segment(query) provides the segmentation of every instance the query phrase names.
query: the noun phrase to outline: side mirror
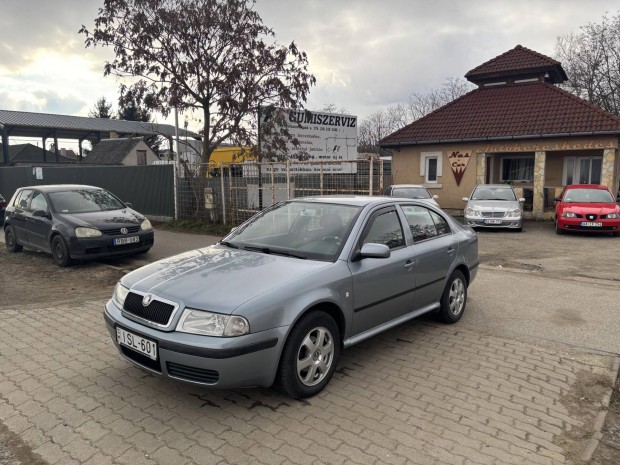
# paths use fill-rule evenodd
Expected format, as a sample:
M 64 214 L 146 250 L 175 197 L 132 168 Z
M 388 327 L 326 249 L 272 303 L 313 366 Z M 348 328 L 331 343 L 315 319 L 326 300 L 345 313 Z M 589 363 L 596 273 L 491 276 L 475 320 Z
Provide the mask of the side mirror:
M 439 196 L 435 194 L 435 195 L 432 196 L 433 199 L 436 200 L 440 197 Z
M 383 244 L 373 243 L 367 243 L 362 246 L 359 254 L 359 258 L 390 258 L 390 250 L 388 246 Z
M 561 201 L 561 198 L 557 196 L 556 196 L 552 199 L 555 201 Z
M 466 202 L 469 201 L 469 198 L 465 197 L 463 197 L 462 200 Z
M 42 217 L 49 218 L 49 217 L 48 213 L 44 210 L 37 210 L 32 213 L 33 218 L 34 217 Z
M 131 208 L 132 207 L 132 203 L 128 202 L 125 202 L 125 204 L 126 206 Z
M 526 199 L 524 198 L 520 198 L 518 199 L 520 203 L 524 203 Z

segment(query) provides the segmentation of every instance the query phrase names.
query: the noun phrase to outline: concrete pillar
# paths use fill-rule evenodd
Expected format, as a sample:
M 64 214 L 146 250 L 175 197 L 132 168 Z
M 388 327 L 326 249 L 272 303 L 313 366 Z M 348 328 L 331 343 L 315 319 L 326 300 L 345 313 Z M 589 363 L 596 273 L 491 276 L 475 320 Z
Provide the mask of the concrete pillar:
M 602 169 L 601 176 L 601 184 L 606 185 L 615 195 L 618 188 L 618 186 L 614 184 L 614 166 L 616 165 L 617 149 L 611 148 L 613 149 L 605 149 L 603 153 Z
M 533 182 L 533 210 L 532 212 L 534 217 L 542 217 L 544 212 L 544 199 L 545 193 L 544 189 L 545 179 L 545 172 L 546 152 L 542 151 L 536 151 L 535 154 L 534 177 Z
M 486 181 L 487 159 L 487 153 L 478 153 L 476 161 L 476 184 L 484 184 Z

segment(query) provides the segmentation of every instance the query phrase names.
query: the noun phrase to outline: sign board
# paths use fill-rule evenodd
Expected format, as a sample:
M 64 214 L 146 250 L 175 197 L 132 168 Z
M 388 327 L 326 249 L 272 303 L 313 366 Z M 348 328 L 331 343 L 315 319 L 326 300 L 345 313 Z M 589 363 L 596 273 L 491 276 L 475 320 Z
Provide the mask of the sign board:
M 275 111 L 283 115 L 286 122 L 286 126 L 292 137 L 298 140 L 301 145 L 295 146 L 291 142 L 287 142 L 287 153 L 293 155 L 303 150 L 307 155 L 307 160 L 315 163 L 295 164 L 296 172 L 316 172 L 321 171 L 329 173 L 343 172 L 348 173 L 355 173 L 358 165 L 354 163 L 325 163 L 321 169 L 320 162 L 352 161 L 357 159 L 357 116 L 299 110 L 292 110 L 276 109 L 271 112 L 267 112 L 262 118 L 262 122 L 268 122 Z M 280 172 L 286 171 L 283 165 L 275 164 L 273 170 Z M 262 140 L 268 141 L 266 135 Z

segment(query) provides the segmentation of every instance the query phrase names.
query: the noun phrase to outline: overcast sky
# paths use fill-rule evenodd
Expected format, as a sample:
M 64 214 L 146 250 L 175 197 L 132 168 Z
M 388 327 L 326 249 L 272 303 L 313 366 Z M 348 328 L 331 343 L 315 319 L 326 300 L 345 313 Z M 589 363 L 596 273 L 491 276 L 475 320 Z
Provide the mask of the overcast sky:
M 438 88 L 447 77 L 461 77 L 469 70 L 519 44 L 553 57 L 557 36 L 573 32 L 588 22 L 598 22 L 607 11 L 614 16 L 620 8 L 618 0 L 560 0 L 552 1 L 530 0 L 452 0 L 258 0 L 256 6 L 266 25 L 274 29 L 278 42 L 287 44 L 293 41 L 308 54 L 311 72 L 317 77 L 317 85 L 312 88 L 307 108 L 318 111 L 326 104 L 334 104 L 361 119 L 380 108 L 406 101 L 410 94 Z M 111 51 L 106 49 L 84 49 L 84 36 L 77 33 L 82 24 L 91 27 L 103 0 L 0 0 L 0 109 L 66 114 L 86 116 L 98 98 L 104 96 L 116 105 L 119 82 L 113 77 L 103 77 L 102 67 L 106 58 L 111 58 Z

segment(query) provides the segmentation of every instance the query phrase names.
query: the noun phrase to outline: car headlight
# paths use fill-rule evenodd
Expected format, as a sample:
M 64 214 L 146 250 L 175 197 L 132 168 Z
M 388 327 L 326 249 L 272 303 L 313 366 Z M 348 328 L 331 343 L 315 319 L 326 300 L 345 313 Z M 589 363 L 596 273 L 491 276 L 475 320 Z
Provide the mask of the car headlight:
M 115 305 L 120 309 L 124 308 L 124 303 L 127 296 L 129 292 L 129 289 L 125 287 L 118 282 L 114 290 L 113 294 L 112 299 Z
M 194 334 L 221 337 L 231 337 L 244 335 L 249 333 L 249 324 L 247 320 L 241 316 L 229 315 L 225 315 L 204 311 L 186 308 L 183 313 L 176 328 L 177 331 Z
M 564 212 L 563 212 L 561 216 L 568 218 L 575 218 L 576 216 L 576 214 L 574 212 L 566 211 Z
M 473 208 L 469 207 L 465 209 L 465 214 L 466 216 L 475 217 L 481 217 L 481 213 L 480 210 Z
M 148 219 L 145 219 L 141 224 L 141 230 L 149 230 L 153 229 L 151 223 Z
M 101 236 L 103 234 L 98 229 L 87 227 L 79 227 L 75 228 L 75 233 L 76 237 L 80 238 L 97 237 Z
M 612 214 L 608 214 L 607 217 L 609 219 L 616 219 L 620 217 L 620 215 L 616 213 L 610 213 Z
M 508 211 L 506 215 L 506 217 L 515 218 L 517 218 L 521 216 L 521 210 L 519 209 L 513 209 L 515 210 Z

